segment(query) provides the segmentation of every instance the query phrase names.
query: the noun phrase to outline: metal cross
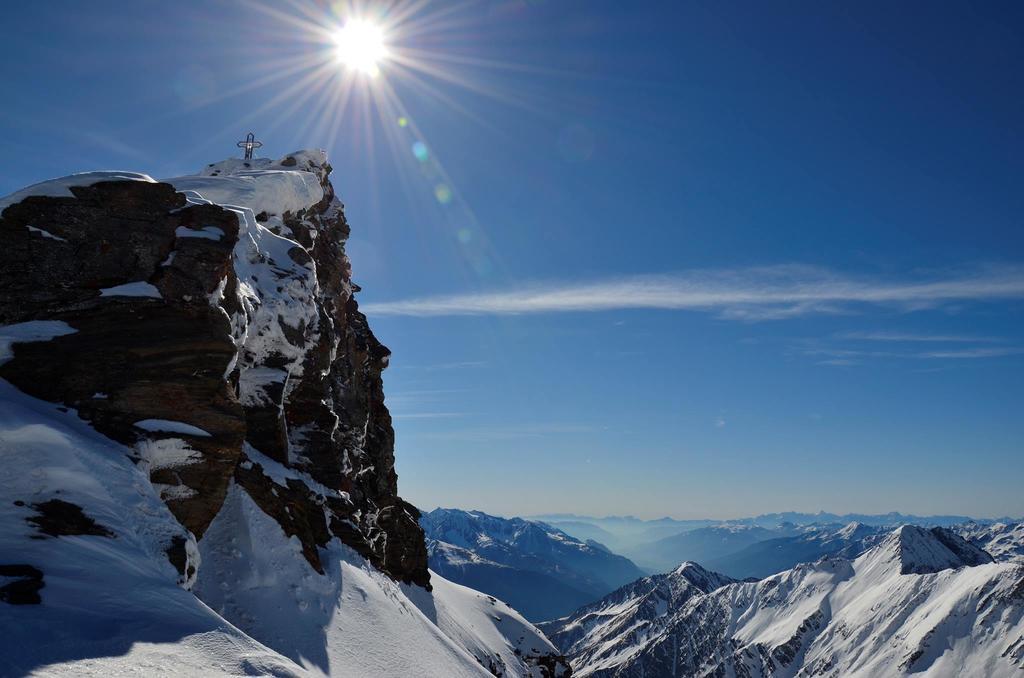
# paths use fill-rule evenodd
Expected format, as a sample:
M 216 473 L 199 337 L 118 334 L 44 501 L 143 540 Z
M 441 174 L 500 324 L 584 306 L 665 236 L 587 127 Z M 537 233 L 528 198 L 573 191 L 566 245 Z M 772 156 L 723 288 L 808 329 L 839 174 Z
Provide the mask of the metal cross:
M 245 140 L 237 142 L 237 146 L 245 149 L 244 159 L 248 160 L 253 158 L 253 149 L 262 147 L 262 142 L 255 140 L 254 132 L 249 132 Z

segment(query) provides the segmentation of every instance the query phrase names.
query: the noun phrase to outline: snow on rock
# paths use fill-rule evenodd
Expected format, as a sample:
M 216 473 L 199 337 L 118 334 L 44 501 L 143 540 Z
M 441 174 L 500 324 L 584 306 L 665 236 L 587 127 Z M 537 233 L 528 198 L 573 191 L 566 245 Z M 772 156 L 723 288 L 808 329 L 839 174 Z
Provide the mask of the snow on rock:
M 239 358 L 235 366 L 243 373 L 253 367 L 262 367 L 271 355 L 284 360 L 276 369 L 284 370 L 290 377 L 302 376 L 302 364 L 308 349 L 317 341 L 319 318 L 316 303 L 318 286 L 315 269 L 307 254 L 297 243 L 275 234 L 257 223 L 250 208 L 240 211 L 240 224 L 244 223 L 233 255 L 237 281 L 237 298 L 242 310 L 231 318 L 234 340 L 239 349 Z M 238 395 L 243 405 L 258 402 L 261 396 L 260 388 L 243 388 Z M 243 379 L 244 387 L 254 385 L 250 379 Z
M 183 191 L 194 191 L 204 199 L 225 206 L 244 206 L 259 214 L 282 216 L 286 212 L 296 213 L 317 203 L 324 197 L 317 171 L 328 163 L 324 151 L 300 151 L 291 154 L 281 161 L 275 162 L 266 158 L 244 160 L 233 158 L 208 165 L 199 174 L 172 178 L 164 180 Z M 282 165 L 288 158 L 296 159 L 294 164 Z
M 10 194 L 0 199 L 0 214 L 10 205 L 20 202 L 26 198 L 36 196 L 61 197 L 74 197 L 71 187 L 87 186 L 104 181 L 138 181 L 155 183 L 154 179 L 148 175 L 132 172 L 104 170 L 78 173 L 37 183 Z
M 194 229 L 186 227 L 178 227 L 175 231 L 176 237 L 184 237 L 203 238 L 213 240 L 219 240 L 223 238 L 225 234 L 223 230 L 214 226 L 206 226 L 200 229 Z
M 210 433 L 198 427 L 183 422 L 157 419 L 147 419 L 134 422 L 134 426 L 143 430 L 153 432 L 162 432 L 179 433 L 187 435 L 203 437 L 210 437 Z
M 228 369 L 238 368 L 241 373 L 240 399 L 244 406 L 263 402 L 266 382 L 246 376 L 247 369 L 260 367 L 271 356 L 285 360 L 277 369 L 287 376 L 301 376 L 303 360 L 309 347 L 316 344 L 319 318 L 316 303 L 318 288 L 315 266 L 304 247 L 258 222 L 257 215 L 271 221 L 266 225 L 284 233 L 282 216 L 306 211 L 322 200 L 324 195 L 320 174 L 327 163 L 322 151 L 302 151 L 287 156 L 296 158 L 295 164 L 285 165 L 265 159 L 242 160 L 230 159 L 209 165 L 197 175 L 183 176 L 166 180 L 188 196 L 192 203 L 211 202 L 237 213 L 240 229 L 233 256 L 237 284 L 234 297 L 242 310 L 231 315 L 233 337 L 239 352 L 238 358 Z M 180 237 L 219 239 L 223 232 L 216 227 L 198 230 L 179 228 L 175 233 Z M 224 284 L 211 297 L 212 304 L 222 304 L 225 291 Z
M 28 225 L 26 228 L 31 232 L 40 234 L 43 238 L 50 239 L 56 241 L 63 242 L 67 242 L 66 239 L 55 235 L 43 229 Z
M 56 337 L 75 333 L 77 331 L 65 322 L 58 321 L 35 320 L 9 325 L 0 326 L 0 365 L 13 357 L 12 345 L 20 343 L 47 341 Z
M 201 453 L 191 448 L 186 441 L 178 438 L 166 438 L 157 440 L 143 439 L 136 443 L 135 449 L 139 456 L 141 462 L 145 463 L 149 471 L 171 468 L 196 463 L 201 458 Z
M 100 290 L 101 296 L 112 297 L 147 297 L 161 299 L 162 295 L 156 287 L 150 283 L 143 281 L 136 281 L 108 288 L 104 288 Z

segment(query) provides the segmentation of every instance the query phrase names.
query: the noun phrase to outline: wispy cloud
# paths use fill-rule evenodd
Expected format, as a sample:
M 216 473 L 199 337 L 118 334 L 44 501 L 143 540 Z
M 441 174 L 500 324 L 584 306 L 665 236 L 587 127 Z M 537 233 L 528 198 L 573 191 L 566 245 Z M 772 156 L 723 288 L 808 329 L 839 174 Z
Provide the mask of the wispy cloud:
M 638 276 L 585 283 L 535 283 L 512 289 L 479 293 L 431 296 L 386 302 L 367 303 L 361 307 L 370 315 L 431 316 L 471 315 L 497 315 L 600 311 L 640 308 L 713 312 L 727 318 L 751 321 L 781 319 L 814 314 L 848 313 L 860 306 L 882 306 L 904 311 L 938 307 L 953 302 L 975 302 L 1024 298 L 1024 267 L 993 267 L 900 279 L 849 275 L 818 267 L 799 265 L 779 266 L 726 270 L 695 270 L 669 276 Z
M 948 360 L 995 358 L 1024 354 L 1024 347 L 972 347 L 960 349 L 948 349 L 925 351 L 874 351 L 816 346 L 798 349 L 804 355 L 823 358 L 817 364 L 836 366 L 849 366 L 859 364 L 865 360 L 890 359 L 935 360 L 943 359 Z
M 1006 348 L 973 348 L 961 350 L 948 350 L 927 352 L 918 354 L 917 357 L 929 359 L 969 359 L 990 358 L 1024 354 L 1024 348 L 1014 347 L 1008 347 Z
M 999 338 L 995 337 L 964 335 L 930 334 L 906 333 L 878 331 L 874 332 L 846 332 L 837 334 L 836 338 L 841 339 L 885 342 L 908 343 L 920 342 L 929 343 L 985 343 L 1003 341 Z

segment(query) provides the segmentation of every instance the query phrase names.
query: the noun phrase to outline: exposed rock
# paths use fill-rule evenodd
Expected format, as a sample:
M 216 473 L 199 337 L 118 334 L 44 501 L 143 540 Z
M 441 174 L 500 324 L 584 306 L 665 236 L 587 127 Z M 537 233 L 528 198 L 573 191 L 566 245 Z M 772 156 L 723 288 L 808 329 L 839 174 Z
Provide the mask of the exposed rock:
M 15 605 L 38 604 L 42 601 L 38 591 L 44 587 L 43 572 L 31 565 L 21 564 L 0 565 L 0 582 L 8 578 L 15 580 L 0 585 L 0 601 Z
M 168 558 L 179 574 L 179 583 L 186 588 L 190 587 L 195 578 L 197 572 L 196 567 L 194 549 L 194 543 L 182 536 L 171 537 L 171 545 L 165 550 Z
M 72 503 L 57 499 L 53 499 L 39 503 L 35 503 L 30 506 L 39 514 L 25 519 L 37 527 L 39 532 L 49 536 L 62 536 L 89 535 L 113 538 L 114 534 L 107 528 L 99 524 L 92 518 L 84 514 L 81 507 Z
M 167 504 L 186 528 L 200 536 L 218 510 L 240 454 L 245 429 L 244 414 L 224 373 L 236 353 L 226 316 L 208 300 L 223 278 L 232 279 L 231 253 L 239 229 L 236 214 L 212 205 L 186 205 L 185 197 L 166 184 L 116 180 L 71 189 L 76 198 L 32 197 L 6 208 L 0 220 L 0 235 L 6 245 L 0 252 L 0 325 L 40 319 L 66 321 L 76 332 L 51 342 L 15 345 L 15 359 L 0 366 L 0 376 L 32 396 L 73 407 L 102 434 L 130 446 L 144 435 L 133 423 L 148 419 L 184 421 L 211 434 L 207 437 L 189 439 L 202 461 L 180 469 L 169 484 L 186 486 L 190 491 L 177 493 Z M 134 282 L 148 282 L 161 296 L 107 296 L 101 291 Z M 220 240 L 175 235 L 212 226 L 225 234 Z M 64 240 L 39 243 L 28 225 L 36 225 Z

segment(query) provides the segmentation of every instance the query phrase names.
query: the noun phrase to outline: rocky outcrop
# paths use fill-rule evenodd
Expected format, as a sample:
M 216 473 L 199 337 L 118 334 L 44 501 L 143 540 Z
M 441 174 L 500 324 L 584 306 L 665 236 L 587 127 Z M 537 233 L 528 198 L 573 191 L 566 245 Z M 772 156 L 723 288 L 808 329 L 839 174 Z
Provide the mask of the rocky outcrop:
M 297 536 L 308 563 L 322 573 L 319 548 L 336 537 L 396 579 L 429 587 L 426 550 L 417 510 L 398 497 L 390 416 L 385 406 L 381 376 L 390 353 L 373 335 L 355 300 L 344 245 L 350 229 L 328 178 L 330 167 L 321 153 L 295 153 L 276 164 L 261 160 L 260 174 L 234 160 L 212 166 L 198 176 L 162 183 L 136 179 L 86 182 L 67 187 L 68 195 L 31 195 L 5 207 L 0 218 L 0 326 L 45 320 L 66 323 L 73 331 L 43 343 L 14 343 L 13 358 L 0 365 L 0 376 L 27 394 L 74 409 L 100 433 L 130 447 L 175 517 L 199 540 L 220 509 L 231 482 L 238 483 L 289 536 Z M 191 193 L 198 181 L 214 195 L 222 186 L 215 181 L 249 181 L 258 203 L 263 184 L 272 189 L 287 178 L 278 208 L 262 206 L 259 223 L 248 210 L 220 206 Z M 186 567 L 183 544 L 167 544 L 167 555 L 181 572 Z M 292 197 L 301 190 L 320 199 L 299 208 Z

